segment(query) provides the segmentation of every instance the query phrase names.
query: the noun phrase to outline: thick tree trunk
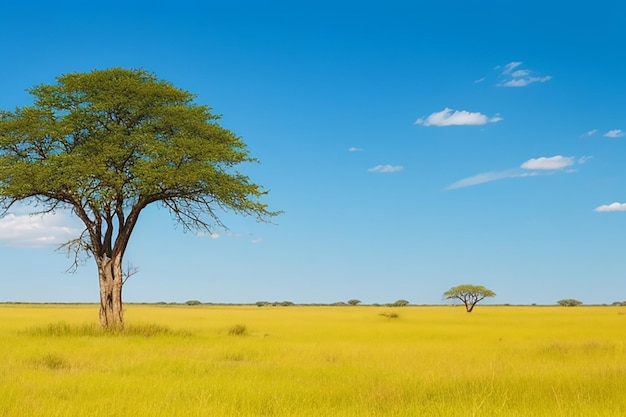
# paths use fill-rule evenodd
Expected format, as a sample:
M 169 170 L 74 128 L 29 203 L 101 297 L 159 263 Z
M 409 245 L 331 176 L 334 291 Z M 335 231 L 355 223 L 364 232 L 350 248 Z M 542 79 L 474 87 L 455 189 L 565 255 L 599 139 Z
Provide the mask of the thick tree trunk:
M 121 329 L 124 325 L 123 315 L 122 294 L 123 279 L 122 268 L 122 261 L 121 257 L 115 257 L 112 259 L 105 255 L 97 259 L 100 290 L 100 307 L 99 316 L 101 326 L 105 329 Z

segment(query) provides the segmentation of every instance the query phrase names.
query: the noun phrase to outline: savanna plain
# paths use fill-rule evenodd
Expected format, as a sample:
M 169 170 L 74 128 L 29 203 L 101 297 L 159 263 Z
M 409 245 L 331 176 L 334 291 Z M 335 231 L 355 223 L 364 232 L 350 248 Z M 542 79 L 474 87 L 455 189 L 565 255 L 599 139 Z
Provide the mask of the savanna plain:
M 432 416 L 626 416 L 626 307 L 603 307 L 479 306 L 470 315 L 457 306 L 418 306 L 396 307 L 370 306 L 309 306 L 125 305 L 126 330 L 104 333 L 97 326 L 98 305 L 44 305 L 2 304 L 0 312 L 0 416 Z

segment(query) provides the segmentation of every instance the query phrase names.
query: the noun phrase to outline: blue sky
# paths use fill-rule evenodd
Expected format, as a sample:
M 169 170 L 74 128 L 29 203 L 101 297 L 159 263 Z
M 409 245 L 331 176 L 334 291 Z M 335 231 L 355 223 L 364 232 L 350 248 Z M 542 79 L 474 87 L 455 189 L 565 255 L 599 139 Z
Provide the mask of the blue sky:
M 442 302 L 442 292 L 461 283 L 483 284 L 497 293 L 495 303 L 552 304 L 563 298 L 576 298 L 588 304 L 626 300 L 626 61 L 626 4 L 618 0 L 584 4 L 543 1 L 453 2 L 260 2 L 68 2 L 14 3 L 5 5 L 0 16 L 0 109 L 32 104 L 26 89 L 41 83 L 52 83 L 59 74 L 112 67 L 143 68 L 198 96 L 197 101 L 222 114 L 221 125 L 241 135 L 260 164 L 241 167 L 253 180 L 271 191 L 267 199 L 273 209 L 285 211 L 273 224 L 256 224 L 252 219 L 225 216 L 229 230 L 216 230 L 212 236 L 181 232 L 164 209 L 150 208 L 142 215 L 125 259 L 140 270 L 124 287 L 126 302 L 180 302 L 193 299 L 209 302 L 293 301 L 299 303 L 345 301 L 355 297 L 366 303 L 387 303 L 402 298 L 417 304 Z M 71 262 L 53 248 L 79 231 L 81 224 L 64 213 L 44 218 L 27 216 L 28 208 L 23 206 L 0 220 L 0 301 L 98 302 L 97 275 L 91 259 L 73 275 L 64 272 Z

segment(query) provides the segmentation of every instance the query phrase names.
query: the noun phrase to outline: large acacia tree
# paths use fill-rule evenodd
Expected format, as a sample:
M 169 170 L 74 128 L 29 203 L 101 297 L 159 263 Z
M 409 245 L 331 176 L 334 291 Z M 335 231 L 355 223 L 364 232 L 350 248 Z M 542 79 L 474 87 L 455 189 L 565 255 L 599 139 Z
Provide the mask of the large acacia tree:
M 451 288 L 443 294 L 445 299 L 457 299 L 464 303 L 467 312 L 471 313 L 477 303 L 488 297 L 494 297 L 497 295 L 492 291 L 483 286 L 477 285 L 465 284 Z
M 59 76 L 54 85 L 40 85 L 28 90 L 34 97 L 34 105 L 0 112 L 0 203 L 5 214 L 16 202 L 32 205 L 34 212 L 47 213 L 69 208 L 85 225 L 83 232 L 64 246 L 76 256 L 83 251 L 94 258 L 97 265 L 100 289 L 100 324 L 106 328 L 123 326 L 122 292 L 124 274 L 122 263 L 132 233 L 143 209 L 155 203 L 165 206 L 184 229 L 209 231 L 223 225 L 219 216 L 226 212 L 252 216 L 263 222 L 275 215 L 261 200 L 266 191 L 236 169 L 240 163 L 255 162 L 238 136 L 217 124 L 218 118 L 207 106 L 196 104 L 194 95 L 182 90 L 146 71 L 114 68 L 86 73 L 72 73 Z

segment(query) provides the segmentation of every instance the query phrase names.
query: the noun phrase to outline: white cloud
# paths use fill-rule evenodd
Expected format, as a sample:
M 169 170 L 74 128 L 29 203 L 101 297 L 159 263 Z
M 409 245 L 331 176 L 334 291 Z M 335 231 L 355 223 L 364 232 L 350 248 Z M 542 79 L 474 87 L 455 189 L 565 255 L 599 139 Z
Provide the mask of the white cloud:
M 386 173 L 390 173 L 402 171 L 404 168 L 403 166 L 385 165 L 378 165 L 374 167 L 367 170 L 369 172 Z
M 583 156 L 579 158 L 578 161 L 579 164 L 583 164 L 590 159 L 594 158 L 591 156 Z
M 522 64 L 522 62 L 510 62 L 504 66 L 504 70 L 502 71 L 504 74 L 508 74 L 509 73 Z M 498 66 L 495 68 L 498 69 L 502 67 Z
M 500 86 L 509 87 L 523 87 L 533 83 L 539 82 L 542 83 L 550 80 L 552 76 L 545 76 L 543 77 L 536 77 L 518 78 L 506 81 L 499 84 Z
M 365 150 L 363 148 L 355 147 L 351 147 L 347 150 L 350 152 L 361 152 Z
M 422 117 L 416 120 L 415 124 L 420 124 L 426 126 L 441 126 L 464 125 L 484 125 L 484 124 L 497 122 L 504 119 L 497 114 L 491 118 L 479 112 L 470 112 L 463 110 L 453 110 L 446 107 L 443 111 L 433 113 L 426 118 Z
M 574 169 L 564 170 L 564 168 L 574 165 L 576 162 L 574 157 L 564 157 L 559 155 L 552 157 L 542 157 L 531 159 L 523 163 L 519 168 L 500 171 L 496 171 L 486 172 L 462 179 L 446 187 L 445 190 L 449 190 L 467 187 L 494 181 L 509 178 L 518 178 L 531 177 L 549 174 L 558 171 L 569 173 L 577 172 Z M 584 156 L 578 159 L 578 163 L 582 164 L 591 157 Z
M 553 77 L 549 76 L 536 75 L 534 71 L 527 69 L 518 68 L 522 65 L 522 62 L 516 61 L 505 65 L 500 74 L 501 81 L 496 85 L 504 87 L 523 87 L 535 83 L 543 83 L 548 81 Z M 494 68 L 499 71 L 502 66 L 498 66 Z
M 34 215 L 9 213 L 0 219 L 0 238 L 6 245 L 17 247 L 40 247 L 52 245 L 59 245 L 77 237 L 80 235 L 81 230 L 72 226 L 66 215 L 60 213 L 54 214 L 46 214 Z
M 511 75 L 514 77 L 524 77 L 529 75 L 530 73 L 530 71 L 528 70 L 520 70 L 513 72 Z
M 602 205 L 594 209 L 594 211 L 599 212 L 611 212 L 622 211 L 626 211 L 626 203 L 623 203 L 615 202 L 608 205 Z
M 550 157 L 542 157 L 528 160 L 521 165 L 521 168 L 531 170 L 558 170 L 570 166 L 574 165 L 574 157 L 564 157 L 560 155 Z
M 613 138 L 622 137 L 626 134 L 620 129 L 613 129 L 615 130 L 611 130 L 604 134 L 603 136 Z
M 486 80 L 486 77 L 482 77 L 482 78 L 475 80 L 474 83 L 480 83 Z
M 593 129 L 591 130 L 587 132 L 586 132 L 584 136 L 591 136 L 595 135 L 598 131 L 598 129 Z
M 222 236 L 218 233 L 214 232 L 209 233 L 201 231 L 197 232 L 197 234 L 198 237 L 208 237 L 212 239 L 218 239 Z

